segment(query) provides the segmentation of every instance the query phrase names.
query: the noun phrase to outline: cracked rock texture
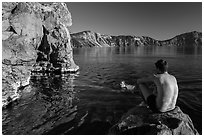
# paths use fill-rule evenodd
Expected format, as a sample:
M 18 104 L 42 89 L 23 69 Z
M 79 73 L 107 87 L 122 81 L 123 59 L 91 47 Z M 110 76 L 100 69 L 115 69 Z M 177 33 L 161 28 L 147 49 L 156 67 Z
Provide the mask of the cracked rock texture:
M 188 115 L 183 113 L 179 107 L 178 106 L 173 110 L 168 112 L 162 113 L 153 113 L 146 107 L 139 107 L 139 106 L 134 108 L 128 112 L 124 115 L 123 116 L 120 121 L 111 128 L 110 127 L 109 134 L 119 135 L 121 134 L 130 135 L 198 135 L 197 131 L 194 127 L 192 121 Z
M 57 71 L 74 72 L 80 68 L 74 63 L 72 49 L 70 42 L 69 28 L 72 24 L 71 15 L 65 3 L 42 4 L 35 2 L 18 2 L 3 2 L 2 5 L 2 96 L 3 106 L 16 99 L 19 98 L 19 94 L 21 87 L 24 87 L 29 84 L 30 77 L 31 75 L 31 71 Z

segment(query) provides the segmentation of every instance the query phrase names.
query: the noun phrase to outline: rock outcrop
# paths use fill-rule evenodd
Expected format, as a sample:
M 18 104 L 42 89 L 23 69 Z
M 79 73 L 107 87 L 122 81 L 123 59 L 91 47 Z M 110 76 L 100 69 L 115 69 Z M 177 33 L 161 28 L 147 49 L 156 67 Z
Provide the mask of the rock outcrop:
M 74 63 L 72 53 L 72 48 L 70 42 L 70 36 L 69 32 L 68 27 L 72 25 L 71 15 L 67 8 L 66 4 L 62 3 L 56 3 L 44 5 L 34 2 L 27 3 L 23 2 L 3 2 L 2 5 L 2 96 L 3 106 L 7 104 L 11 101 L 19 97 L 18 91 L 29 84 L 30 74 L 31 76 L 31 71 L 53 71 L 57 70 L 64 71 L 76 71 L 80 68 Z
M 188 115 L 183 113 L 179 107 L 177 107 L 173 110 L 165 113 L 153 113 L 146 107 L 140 107 L 138 106 L 129 111 L 129 112 L 122 117 L 120 121 L 111 128 L 110 127 L 109 134 L 121 135 L 119 134 L 132 135 L 198 135 L 197 131 L 194 127 L 192 122 L 189 116 Z
M 101 34 L 89 31 L 84 31 L 82 32 L 71 34 L 71 42 L 74 48 L 85 47 L 101 47 L 120 46 L 184 46 L 188 45 L 193 46 L 191 45 L 201 46 L 202 44 L 202 33 L 194 31 L 194 32 L 185 33 L 174 37 L 174 38 L 167 40 L 162 41 L 160 40 L 156 40 L 152 38 L 145 36 L 140 36 L 142 37 L 136 36 L 122 36 L 124 35 L 117 36 L 101 35 Z

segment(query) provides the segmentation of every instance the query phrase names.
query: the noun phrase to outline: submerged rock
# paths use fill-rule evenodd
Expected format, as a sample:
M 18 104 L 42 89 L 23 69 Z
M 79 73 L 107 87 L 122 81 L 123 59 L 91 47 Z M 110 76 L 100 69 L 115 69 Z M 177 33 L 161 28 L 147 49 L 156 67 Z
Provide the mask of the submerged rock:
M 162 113 L 153 113 L 146 107 L 140 107 L 138 106 L 129 111 L 127 114 L 125 114 L 117 124 L 110 128 L 109 133 L 110 134 L 115 134 L 138 135 L 198 135 L 197 131 L 194 127 L 192 122 L 189 116 L 188 115 L 183 113 L 179 107 L 177 107 L 173 110 L 168 112 Z
M 70 42 L 70 36 L 69 32 L 68 27 L 72 25 L 72 21 L 70 12 L 69 12 L 65 3 L 55 3 L 43 5 L 39 3 L 35 2 L 3 2 L 2 5 L 2 65 L 2 87 L 3 107 L 11 101 L 19 97 L 18 89 L 28 84 L 32 70 L 36 71 L 44 69 L 47 71 L 52 71 L 57 70 L 69 72 L 70 71 L 75 72 L 80 68 L 74 63 L 72 49 Z M 40 66 L 41 62 L 47 62 L 44 64 L 49 64 L 53 67 L 48 67 Z

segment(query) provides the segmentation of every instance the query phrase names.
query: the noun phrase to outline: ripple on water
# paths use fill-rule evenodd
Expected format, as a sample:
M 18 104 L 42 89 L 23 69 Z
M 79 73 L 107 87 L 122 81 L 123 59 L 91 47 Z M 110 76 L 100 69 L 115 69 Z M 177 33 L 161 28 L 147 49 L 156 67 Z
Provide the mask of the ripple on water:
M 92 51 L 91 52 L 83 51 L 83 49 L 76 49 L 81 50 L 80 54 L 75 54 L 74 57 L 75 61 L 80 67 L 80 73 L 75 75 L 49 75 L 33 76 L 31 80 L 32 91 L 23 95 L 21 100 L 9 108 L 2 111 L 2 130 L 3 134 L 106 134 L 110 126 L 114 124 L 130 109 L 141 102 L 142 100 L 138 94 L 124 93 L 119 92 L 120 87 L 119 83 L 124 80 L 129 84 L 135 84 L 138 78 L 154 73 L 154 63 L 157 59 L 164 58 L 169 62 L 169 72 L 177 77 L 179 85 L 179 97 L 177 103 L 183 111 L 189 115 L 198 131 L 202 133 L 202 75 L 201 57 L 197 58 L 193 58 L 180 52 L 176 53 L 165 53 L 160 54 L 158 47 L 154 50 L 150 50 L 146 51 L 145 47 L 135 47 L 135 50 L 127 52 L 113 48 L 111 54 L 106 56 L 102 54 L 95 54 L 95 49 L 87 49 Z M 97 50 L 97 53 L 103 51 L 103 47 L 101 50 Z M 145 48 L 141 50 L 140 48 Z

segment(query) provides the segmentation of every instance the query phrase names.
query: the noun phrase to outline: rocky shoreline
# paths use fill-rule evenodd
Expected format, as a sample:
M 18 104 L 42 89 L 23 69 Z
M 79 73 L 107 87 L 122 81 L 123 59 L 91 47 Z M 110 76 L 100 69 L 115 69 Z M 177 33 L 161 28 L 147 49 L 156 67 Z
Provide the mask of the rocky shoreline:
M 42 4 L 35 2 L 3 2 L 2 5 L 2 72 L 2 106 L 6 106 L 6 105 L 20 97 L 19 93 L 25 86 L 29 85 L 29 80 L 31 76 L 31 72 L 53 72 L 57 71 L 62 73 L 67 72 L 75 72 L 80 68 L 75 63 L 73 59 L 73 54 L 71 45 L 70 40 L 69 28 L 72 24 L 71 15 L 65 3 Z
M 200 46 L 202 43 L 201 33 L 195 32 L 187 33 L 166 41 L 161 42 L 148 37 L 122 36 L 114 36 L 102 35 L 95 33 L 89 31 L 70 35 L 69 28 L 72 24 L 71 15 L 65 3 L 42 4 L 34 2 L 3 2 L 2 5 L 2 79 L 2 107 L 5 108 L 11 103 L 20 98 L 23 93 L 31 91 L 29 84 L 32 73 L 71 73 L 79 70 L 79 66 L 74 63 L 72 47 L 86 47 L 84 46 L 92 47 L 96 46 L 100 47 L 109 46 L 128 46 L 133 45 L 137 46 L 154 45 L 162 46 L 163 45 L 182 45 L 188 43 Z M 147 108 L 136 108 L 122 117 L 121 121 L 111 128 L 109 134 L 198 134 L 189 117 L 178 108 L 174 111 L 163 114 L 151 114 Z M 44 131 L 39 131 L 35 133 L 41 134 Z M 58 121 L 58 124 L 65 122 L 63 121 Z

